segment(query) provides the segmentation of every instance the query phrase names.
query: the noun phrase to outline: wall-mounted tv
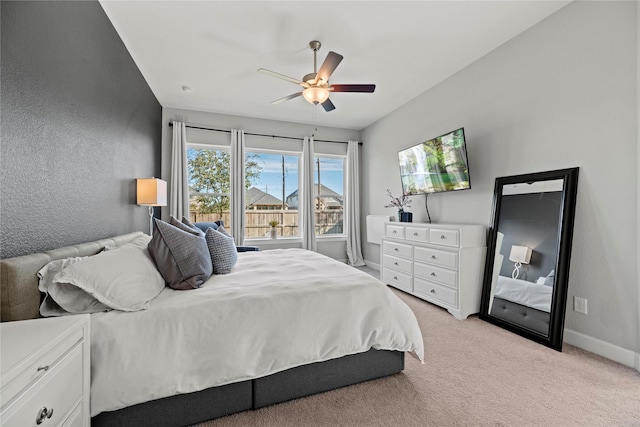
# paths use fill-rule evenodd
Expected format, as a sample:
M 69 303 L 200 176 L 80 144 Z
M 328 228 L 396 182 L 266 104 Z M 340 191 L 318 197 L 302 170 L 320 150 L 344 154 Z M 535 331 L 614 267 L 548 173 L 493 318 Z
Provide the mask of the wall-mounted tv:
M 461 128 L 398 152 L 402 186 L 405 193 L 410 195 L 471 189 L 465 139 L 464 128 Z

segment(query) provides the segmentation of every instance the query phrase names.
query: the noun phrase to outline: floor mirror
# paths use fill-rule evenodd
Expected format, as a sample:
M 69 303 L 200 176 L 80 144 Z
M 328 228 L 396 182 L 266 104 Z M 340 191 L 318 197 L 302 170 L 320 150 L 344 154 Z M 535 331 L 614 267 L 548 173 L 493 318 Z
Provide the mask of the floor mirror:
M 566 169 L 496 178 L 494 193 L 491 229 L 489 233 L 480 318 L 561 352 L 563 334 L 578 178 L 578 168 Z

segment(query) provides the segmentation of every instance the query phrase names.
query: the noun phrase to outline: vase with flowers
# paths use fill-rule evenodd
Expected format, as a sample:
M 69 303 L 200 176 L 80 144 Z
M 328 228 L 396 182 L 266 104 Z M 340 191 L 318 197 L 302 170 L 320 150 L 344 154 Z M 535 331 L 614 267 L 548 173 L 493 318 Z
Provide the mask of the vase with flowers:
M 412 222 L 412 212 L 405 212 L 405 208 L 410 207 L 411 200 L 409 198 L 409 194 L 404 191 L 400 197 L 394 197 L 390 190 L 387 188 L 387 193 L 390 198 L 390 203 L 385 206 L 385 208 L 392 208 L 394 207 L 398 209 L 398 218 L 400 222 Z
M 270 238 L 272 239 L 276 239 L 277 237 L 277 227 L 279 224 L 280 223 L 276 220 L 271 220 L 273 221 L 269 221 L 270 231 Z

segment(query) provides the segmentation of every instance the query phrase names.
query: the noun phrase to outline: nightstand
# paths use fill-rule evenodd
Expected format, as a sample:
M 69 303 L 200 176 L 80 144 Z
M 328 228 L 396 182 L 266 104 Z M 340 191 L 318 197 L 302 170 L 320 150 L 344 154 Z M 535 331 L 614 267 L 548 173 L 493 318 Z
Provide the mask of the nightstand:
M 0 424 L 6 427 L 17 426 L 21 427 L 32 426 L 81 426 L 88 427 L 90 423 L 89 401 L 90 379 L 90 315 L 74 315 L 68 316 L 0 323 Z

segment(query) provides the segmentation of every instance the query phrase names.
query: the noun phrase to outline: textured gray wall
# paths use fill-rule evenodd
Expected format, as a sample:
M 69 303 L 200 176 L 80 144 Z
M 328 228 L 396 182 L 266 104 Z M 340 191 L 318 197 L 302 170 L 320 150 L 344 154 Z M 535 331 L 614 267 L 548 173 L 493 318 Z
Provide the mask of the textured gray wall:
M 0 259 L 138 230 L 148 231 L 147 208 L 135 205 L 135 177 L 160 176 L 161 130 L 161 107 L 98 2 L 3 2 L 1 6 L 1 120 L 2 134 L 0 156 Z
M 510 261 L 509 257 L 512 245 L 527 246 L 532 249 L 532 253 L 530 263 L 521 267 L 519 279 L 535 282 L 539 277 L 548 275 L 555 267 L 557 256 L 557 249 L 560 214 L 560 208 L 562 201 L 562 192 L 546 192 L 503 196 L 501 206 L 498 230 L 504 234 L 501 252 L 504 256 L 504 260 L 500 274 L 507 277 L 511 277 L 514 267 L 514 262 Z

